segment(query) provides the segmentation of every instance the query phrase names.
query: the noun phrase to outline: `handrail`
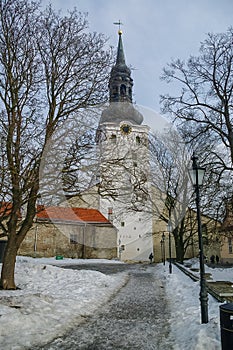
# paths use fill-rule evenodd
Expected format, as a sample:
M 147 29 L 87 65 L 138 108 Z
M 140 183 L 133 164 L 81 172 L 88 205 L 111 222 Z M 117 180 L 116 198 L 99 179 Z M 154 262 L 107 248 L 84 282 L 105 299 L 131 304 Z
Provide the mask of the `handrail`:
M 223 297 L 221 296 L 213 290 L 207 282 L 206 285 L 207 292 L 214 297 L 217 301 L 222 302 L 227 301 L 231 302 L 233 300 L 228 300 L 228 298 L 227 297 Z M 196 275 L 195 275 L 189 271 L 183 266 L 176 262 L 174 262 L 172 263 L 176 266 L 183 272 L 188 276 L 195 282 L 199 280 L 199 277 Z

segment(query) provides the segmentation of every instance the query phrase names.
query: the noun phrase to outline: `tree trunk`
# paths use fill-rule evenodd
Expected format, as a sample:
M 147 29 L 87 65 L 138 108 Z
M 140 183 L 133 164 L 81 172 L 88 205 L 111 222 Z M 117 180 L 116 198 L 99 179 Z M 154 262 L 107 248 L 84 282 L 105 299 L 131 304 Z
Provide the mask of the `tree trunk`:
M 183 264 L 184 256 L 185 252 L 184 247 L 183 236 L 179 234 L 179 230 L 178 228 L 173 231 L 173 233 L 175 242 L 176 254 L 176 260 L 181 263 Z
M 5 248 L 1 274 L 0 287 L 0 288 L 10 290 L 15 290 L 16 288 L 14 276 L 16 258 L 18 249 L 15 243 L 12 239 L 9 239 Z

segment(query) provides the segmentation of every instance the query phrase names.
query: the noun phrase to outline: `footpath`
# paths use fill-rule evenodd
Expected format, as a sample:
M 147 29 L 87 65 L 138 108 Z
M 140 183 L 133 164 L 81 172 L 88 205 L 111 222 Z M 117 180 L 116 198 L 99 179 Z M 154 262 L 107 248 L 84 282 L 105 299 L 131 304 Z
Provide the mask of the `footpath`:
M 154 267 L 134 265 L 129 271 L 129 278 L 127 284 L 114 296 L 110 302 L 105 305 L 99 313 L 87 318 L 85 322 L 72 331 L 64 337 L 60 337 L 51 343 L 39 348 L 34 348 L 31 350 L 72 350 L 166 350 L 173 350 L 174 340 L 169 337 L 170 331 L 169 321 L 170 315 L 164 293 L 164 285 L 160 278 L 154 272 Z

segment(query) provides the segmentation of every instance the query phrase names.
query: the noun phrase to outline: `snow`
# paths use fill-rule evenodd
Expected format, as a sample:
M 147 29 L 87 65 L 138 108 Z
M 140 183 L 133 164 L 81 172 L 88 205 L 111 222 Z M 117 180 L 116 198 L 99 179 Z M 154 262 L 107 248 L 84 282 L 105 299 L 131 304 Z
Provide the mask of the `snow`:
M 220 333 L 219 307 L 222 303 L 217 302 L 212 296 L 208 295 L 208 310 L 209 320 L 208 324 L 201 324 L 199 293 L 200 293 L 200 286 L 199 282 L 194 282 L 187 276 L 182 273 L 177 267 L 173 266 L 173 274 L 168 273 L 168 268 L 160 264 L 160 270 L 161 276 L 163 275 L 165 280 L 167 298 L 169 301 L 169 305 L 171 312 L 170 324 L 171 326 L 171 336 L 173 336 L 176 342 L 174 350 L 221 350 Z M 221 276 L 221 280 L 224 280 L 225 269 Z M 163 270 L 164 275 L 162 273 Z
M 46 344 L 56 337 L 60 337 L 70 329 L 97 311 L 100 306 L 107 302 L 112 295 L 124 285 L 128 277 L 127 272 L 122 272 L 112 275 L 106 275 L 97 271 L 64 269 L 53 265 L 99 263 L 111 263 L 115 262 L 102 259 L 95 260 L 65 259 L 61 260 L 49 259 L 35 259 L 27 257 L 17 257 L 15 277 L 17 286 L 21 289 L 14 291 L 0 291 L 0 348 L 6 350 L 12 350 L 29 349 L 38 344 Z M 200 324 L 199 282 L 194 282 L 174 266 L 171 275 L 167 265 L 157 264 L 154 268 L 154 273 L 158 275 L 164 283 L 166 296 L 171 315 L 170 319 L 171 339 L 175 339 L 174 343 L 174 350 L 221 350 L 220 336 L 219 307 L 221 303 L 217 302 L 213 297 L 209 296 L 209 324 Z M 233 269 L 209 268 L 205 269 L 213 274 L 213 279 L 226 280 L 232 281 Z
M 22 257 L 17 259 L 15 276 L 16 284 L 21 289 L 14 291 L 0 291 L 0 344 L 2 350 L 12 349 L 17 350 L 27 346 L 29 348 L 36 344 L 45 343 L 52 340 L 55 337 L 64 333 L 87 316 L 93 314 L 102 304 L 106 302 L 111 295 L 125 283 L 126 277 L 126 273 L 113 276 L 108 276 L 96 271 L 89 271 L 83 270 L 79 271 L 52 266 L 49 264 L 71 264 L 75 264 L 75 259 L 64 259 L 62 262 L 54 259 L 35 259 Z M 101 262 L 107 262 L 103 260 Z

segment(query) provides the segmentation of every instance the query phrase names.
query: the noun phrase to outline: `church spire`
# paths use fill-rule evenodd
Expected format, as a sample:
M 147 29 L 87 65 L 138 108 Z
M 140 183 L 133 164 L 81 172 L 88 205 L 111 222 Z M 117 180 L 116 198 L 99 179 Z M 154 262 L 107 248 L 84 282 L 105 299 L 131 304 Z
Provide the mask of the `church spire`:
M 126 65 L 125 60 L 123 45 L 122 38 L 122 31 L 120 30 L 118 31 L 119 37 L 117 53 L 116 65 Z
M 124 121 L 129 122 L 134 125 L 140 125 L 143 121 L 143 117 L 141 113 L 134 108 L 132 101 L 132 94 L 133 80 L 131 77 L 131 72 L 130 68 L 126 65 L 124 52 L 122 38 L 122 32 L 120 29 L 121 22 L 116 23 L 113 23 L 119 25 L 119 29 L 118 34 L 119 35 L 117 53 L 116 62 L 112 69 L 110 74 L 109 85 L 109 97 L 110 105 L 102 113 L 100 121 L 100 124 L 106 123 L 110 122 L 111 123 L 119 124 Z
M 128 102 L 132 103 L 132 92 L 133 80 L 131 77 L 131 71 L 127 66 L 125 62 L 125 58 L 122 39 L 122 32 L 120 29 L 118 32 L 119 38 L 118 43 L 116 63 L 113 67 L 111 71 L 109 83 L 110 98 L 110 102 Z

